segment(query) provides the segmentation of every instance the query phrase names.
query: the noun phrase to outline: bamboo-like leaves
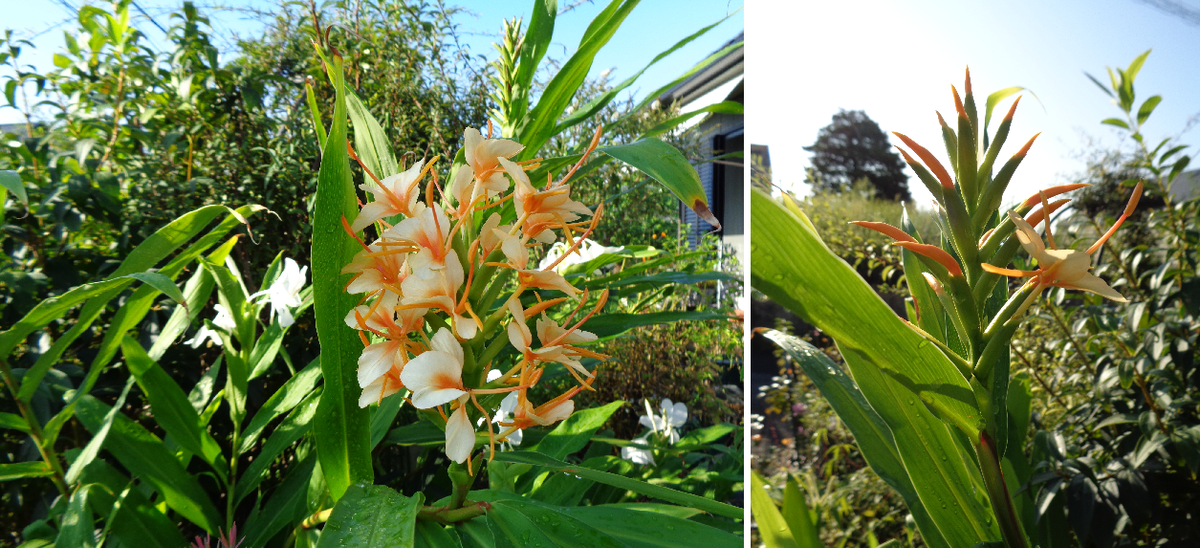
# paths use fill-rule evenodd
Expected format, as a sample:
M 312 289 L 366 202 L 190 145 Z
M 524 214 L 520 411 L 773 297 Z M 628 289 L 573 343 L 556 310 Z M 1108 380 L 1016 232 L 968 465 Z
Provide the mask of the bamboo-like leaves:
M 216 533 L 221 522 L 220 515 L 195 477 L 187 472 L 171 452 L 166 449 L 161 440 L 130 419 L 118 413 L 115 417 L 109 436 L 111 441 L 104 446 L 129 470 L 136 470 L 140 477 L 151 483 L 162 496 L 167 505 L 184 517 L 211 533 Z M 92 397 L 86 396 L 79 400 L 77 415 L 82 423 L 93 433 L 97 432 L 110 408 Z

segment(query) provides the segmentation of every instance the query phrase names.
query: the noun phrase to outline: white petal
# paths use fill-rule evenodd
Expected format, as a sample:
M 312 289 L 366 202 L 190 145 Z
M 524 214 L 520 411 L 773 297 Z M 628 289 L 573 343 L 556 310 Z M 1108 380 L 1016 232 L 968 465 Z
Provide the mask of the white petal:
M 1041 237 L 1033 226 L 1032 226 L 1021 217 L 1013 212 L 1009 210 L 1008 215 L 1017 228 L 1015 234 L 1019 242 L 1029 255 L 1037 260 L 1040 266 L 1047 267 L 1055 263 L 1055 259 L 1045 253 L 1045 247 Z
M 449 417 L 446 427 L 446 454 L 453 462 L 460 463 L 465 461 L 475 446 L 475 431 L 470 423 L 464 406 L 460 406 Z
M 1109 286 L 1104 280 L 1089 273 L 1085 273 L 1080 279 L 1070 284 L 1070 287 L 1090 292 L 1121 303 L 1129 301 Z
M 370 345 L 365 347 L 357 362 L 358 364 L 357 377 L 360 387 L 365 387 L 375 381 L 389 371 L 392 367 L 397 345 L 390 341 Z
M 447 328 L 442 328 L 434 336 L 431 341 L 431 349 L 448 354 L 456 360 L 460 373 L 464 358 L 464 354 L 461 346 L 451 332 Z
M 372 383 L 365 387 L 364 386 L 358 402 L 361 409 L 379 401 L 381 395 L 384 382 L 384 379 L 380 379 L 376 382 Z

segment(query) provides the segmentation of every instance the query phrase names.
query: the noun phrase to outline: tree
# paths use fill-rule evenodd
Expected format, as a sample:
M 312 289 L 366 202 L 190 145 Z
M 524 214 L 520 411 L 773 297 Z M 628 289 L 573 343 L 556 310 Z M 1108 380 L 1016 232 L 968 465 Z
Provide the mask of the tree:
M 907 176 L 903 171 L 905 164 L 891 147 L 886 135 L 877 124 L 862 111 L 846 111 L 841 109 L 832 118 L 832 123 L 819 131 L 816 143 L 803 149 L 813 153 L 811 161 L 813 167 L 808 181 L 818 191 L 842 192 L 849 189 L 856 180 L 867 178 L 873 187 L 877 198 L 901 201 L 911 201 L 907 183 Z

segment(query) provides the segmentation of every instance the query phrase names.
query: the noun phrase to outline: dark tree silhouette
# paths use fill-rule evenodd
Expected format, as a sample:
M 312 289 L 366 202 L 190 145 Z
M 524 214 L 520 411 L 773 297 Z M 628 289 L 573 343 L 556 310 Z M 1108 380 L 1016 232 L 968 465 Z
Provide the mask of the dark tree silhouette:
M 870 181 L 877 198 L 909 202 L 911 198 L 907 183 L 908 176 L 903 172 L 905 164 L 889 143 L 888 138 L 875 121 L 871 120 L 863 111 L 840 111 L 832 117 L 832 123 L 819 131 L 816 143 L 803 149 L 813 153 L 811 160 L 812 167 L 809 183 L 814 185 L 814 190 L 840 192 L 847 190 L 858 180 L 864 178 Z

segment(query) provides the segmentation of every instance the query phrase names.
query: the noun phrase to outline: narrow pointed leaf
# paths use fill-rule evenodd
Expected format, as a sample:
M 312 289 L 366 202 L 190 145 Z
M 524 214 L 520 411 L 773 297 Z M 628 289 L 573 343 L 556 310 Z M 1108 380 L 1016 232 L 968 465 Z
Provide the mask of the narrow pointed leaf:
M 372 480 L 373 472 L 370 456 L 369 413 L 358 407 L 357 360 L 362 350 L 362 342 L 344 322 L 345 315 L 357 304 L 357 298 L 342 291 L 348 277 L 340 273 L 343 266 L 350 263 L 356 251 L 356 241 L 342 229 L 343 219 L 353 219 L 357 214 L 357 201 L 345 143 L 347 138 L 347 118 L 341 57 L 335 55 L 328 67 L 336 93 L 332 124 L 322 155 L 315 205 L 312 251 L 314 313 L 322 353 L 321 366 L 325 387 L 314 426 L 320 463 L 331 493 L 336 501 L 355 482 Z

